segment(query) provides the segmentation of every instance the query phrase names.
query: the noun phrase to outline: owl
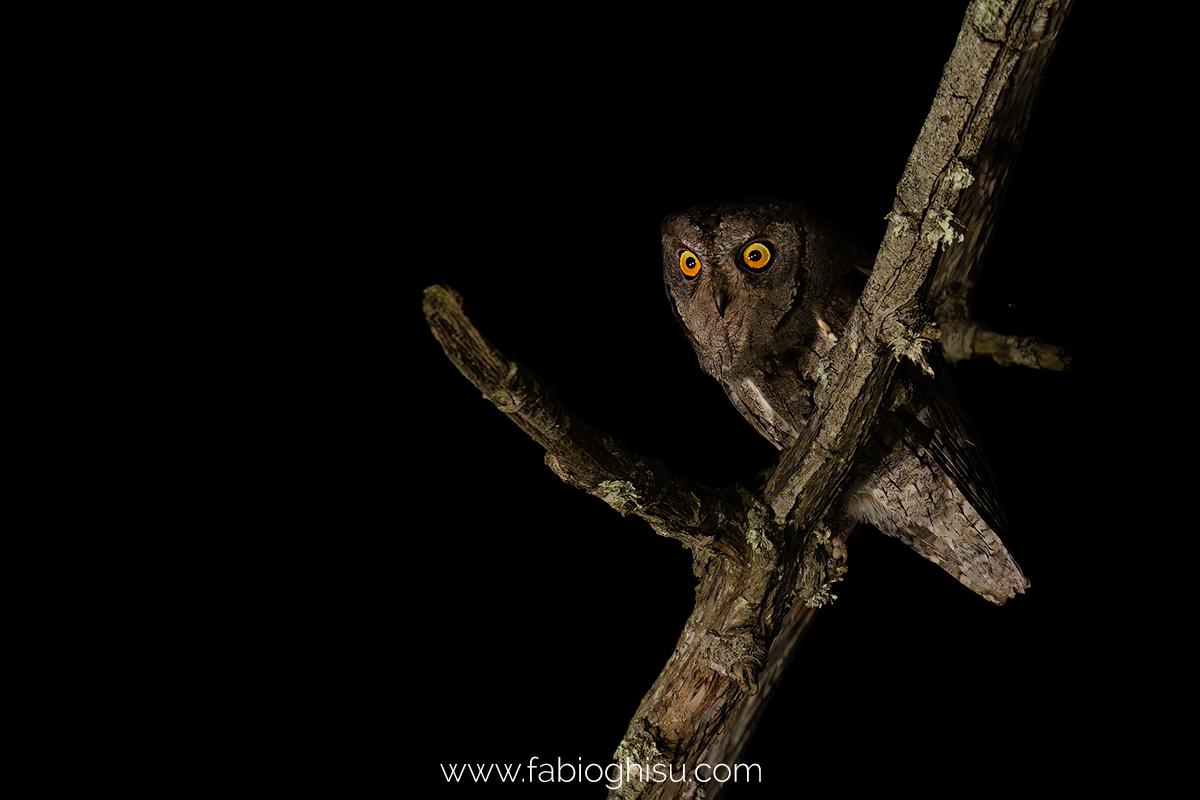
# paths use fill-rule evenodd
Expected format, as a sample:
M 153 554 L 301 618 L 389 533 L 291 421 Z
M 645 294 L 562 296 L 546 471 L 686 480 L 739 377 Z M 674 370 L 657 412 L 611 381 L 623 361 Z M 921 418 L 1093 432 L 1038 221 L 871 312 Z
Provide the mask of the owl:
M 870 272 L 871 257 L 846 231 L 810 213 L 803 205 L 788 201 L 716 203 L 669 215 L 662 224 L 662 252 L 665 286 L 671 306 L 691 342 L 703 370 L 718 381 L 737 410 L 764 437 L 782 451 L 798 441 L 814 409 L 813 390 L 821 376 L 824 360 L 842 333 Z M 867 448 L 844 500 L 844 513 L 899 539 L 989 601 L 999 605 L 1030 585 L 998 535 L 1005 525 L 986 461 L 941 363 L 935 364 L 935 378 L 916 373 L 909 401 L 888 413 L 874 442 Z

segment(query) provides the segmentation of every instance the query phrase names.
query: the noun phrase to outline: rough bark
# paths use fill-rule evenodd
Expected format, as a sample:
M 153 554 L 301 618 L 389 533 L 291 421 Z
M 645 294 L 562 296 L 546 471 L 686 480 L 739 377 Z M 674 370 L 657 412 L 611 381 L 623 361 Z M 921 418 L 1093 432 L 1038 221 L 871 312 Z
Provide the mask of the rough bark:
M 816 391 L 817 411 L 799 443 L 785 454 L 761 494 L 735 487 L 721 492 L 680 479 L 660 462 L 640 456 L 574 417 L 539 378 L 492 347 L 464 316 L 458 295 L 445 287 L 429 287 L 425 294 L 425 314 L 437 339 L 461 372 L 546 451 L 546 463 L 565 481 L 605 500 L 621 513 L 643 516 L 657 533 L 677 539 L 691 549 L 698 584 L 695 605 L 661 674 L 642 700 L 614 757 L 632 770 L 611 798 L 717 797 L 721 784 L 696 782 L 691 768 L 700 763 L 733 765 L 793 656 L 802 632 L 842 572 L 850 523 L 832 510 L 859 453 L 877 429 L 881 415 L 906 389 L 898 364 L 905 359 L 928 371 L 925 354 L 941 334 L 934 318 L 952 330 L 963 354 L 987 352 L 979 326 L 968 318 L 969 299 L 1029 112 L 1070 0 L 979 1 L 971 3 L 932 106 L 898 186 L 888 229 L 868 285 L 831 357 L 830 382 Z M 632 767 L 660 764 L 688 768 L 686 782 L 652 781 Z M 1018 363 L 1063 360 L 1053 355 L 1011 357 Z

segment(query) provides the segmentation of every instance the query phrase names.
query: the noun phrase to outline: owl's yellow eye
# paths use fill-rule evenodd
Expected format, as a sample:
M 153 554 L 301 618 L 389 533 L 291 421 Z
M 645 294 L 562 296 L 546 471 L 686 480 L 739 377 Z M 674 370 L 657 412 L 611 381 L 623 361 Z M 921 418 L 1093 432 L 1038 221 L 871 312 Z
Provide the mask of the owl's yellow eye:
M 744 265 L 753 270 L 760 270 L 768 266 L 773 257 L 772 251 L 766 243 L 762 242 L 752 242 L 743 249 L 741 256 Z
M 693 278 L 700 273 L 701 266 L 699 258 L 689 250 L 684 250 L 680 253 L 679 262 L 680 269 L 687 278 Z

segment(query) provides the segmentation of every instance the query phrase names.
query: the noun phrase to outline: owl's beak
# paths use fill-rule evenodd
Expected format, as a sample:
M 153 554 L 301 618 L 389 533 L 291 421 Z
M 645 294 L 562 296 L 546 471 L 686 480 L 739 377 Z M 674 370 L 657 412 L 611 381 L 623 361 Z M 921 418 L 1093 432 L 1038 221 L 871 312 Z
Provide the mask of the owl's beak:
M 713 293 L 713 297 L 716 308 L 720 317 L 724 318 L 724 312 L 728 303 L 728 295 L 723 287 L 715 287 Z

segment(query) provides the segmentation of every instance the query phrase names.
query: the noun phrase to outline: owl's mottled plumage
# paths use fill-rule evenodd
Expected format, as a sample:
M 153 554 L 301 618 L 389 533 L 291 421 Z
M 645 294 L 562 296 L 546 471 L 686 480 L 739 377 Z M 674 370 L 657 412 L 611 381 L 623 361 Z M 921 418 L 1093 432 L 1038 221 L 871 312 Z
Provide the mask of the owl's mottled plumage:
M 871 259 L 851 236 L 792 202 L 766 201 L 703 206 L 668 216 L 662 226 L 664 277 L 671 304 L 693 345 L 702 368 L 722 385 L 734 406 L 766 438 L 781 450 L 794 444 L 813 410 L 812 395 L 823 359 L 836 343 L 864 286 Z M 887 417 L 847 496 L 845 510 L 853 517 L 898 538 L 993 603 L 1001 604 L 1029 585 L 997 534 L 1004 524 L 987 466 L 943 368 L 934 379 L 920 379 L 910 400 Z

